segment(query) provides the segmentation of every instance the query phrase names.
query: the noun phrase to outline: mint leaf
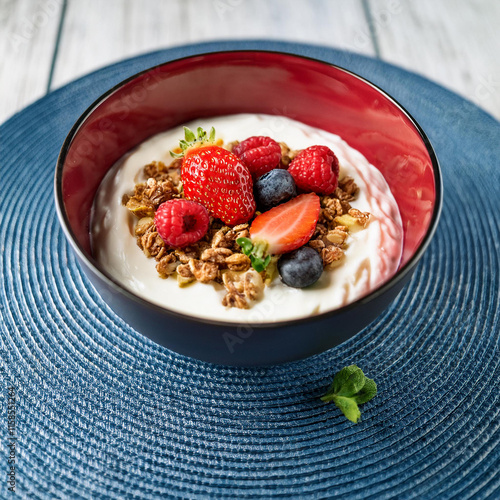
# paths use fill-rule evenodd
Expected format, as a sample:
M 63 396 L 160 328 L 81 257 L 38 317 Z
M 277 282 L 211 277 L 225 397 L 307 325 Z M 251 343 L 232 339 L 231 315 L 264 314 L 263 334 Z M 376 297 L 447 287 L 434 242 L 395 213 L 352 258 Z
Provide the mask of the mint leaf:
M 369 401 L 377 394 L 377 386 L 375 381 L 366 377 L 361 369 L 355 365 L 346 366 L 336 374 L 327 392 L 320 399 L 325 402 L 333 401 L 334 403 L 350 421 L 357 423 L 361 416 L 358 405 Z
M 250 255 L 253 248 L 253 244 L 251 240 L 249 238 L 241 237 L 236 239 L 236 243 L 242 248 L 242 252 L 246 255 Z
M 377 385 L 373 379 L 366 378 L 365 384 L 363 387 L 353 398 L 358 404 L 362 404 L 367 402 L 374 398 L 377 393 Z
M 249 255 L 252 266 L 257 272 L 261 272 L 264 271 L 269 264 L 271 260 L 271 256 L 269 255 L 264 259 L 261 257 L 256 256 L 252 254 Z
M 256 257 L 252 255 L 249 255 L 252 267 L 258 272 L 262 272 L 265 269 L 263 260 L 259 257 Z
M 257 244 L 256 246 L 249 238 L 241 237 L 236 239 L 236 243 L 241 247 L 243 253 L 249 257 L 253 268 L 258 272 L 264 271 L 271 261 L 271 255 L 269 255 L 264 258 L 264 246 Z
M 334 393 L 340 396 L 351 397 L 362 389 L 365 383 L 366 379 L 361 369 L 355 365 L 350 365 L 339 371 L 335 376 L 331 387 Z
M 335 404 L 342 412 L 347 419 L 355 423 L 359 421 L 361 414 L 357 404 L 353 399 L 348 397 L 337 396 L 332 400 Z
M 324 402 L 328 402 L 332 401 L 337 397 L 336 394 L 332 393 L 328 393 L 319 398 Z

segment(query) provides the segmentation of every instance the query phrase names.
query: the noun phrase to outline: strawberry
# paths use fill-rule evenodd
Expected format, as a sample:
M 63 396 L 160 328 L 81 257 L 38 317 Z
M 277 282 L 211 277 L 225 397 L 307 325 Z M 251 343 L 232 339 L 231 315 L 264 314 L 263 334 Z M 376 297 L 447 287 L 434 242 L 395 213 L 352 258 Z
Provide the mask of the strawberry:
M 215 131 L 212 127 L 208 140 L 206 132 L 199 128 L 196 135 L 185 127 L 185 140 L 179 142 L 183 152 L 179 155 L 171 153 L 175 157 L 183 156 L 181 171 L 181 178 L 186 199 L 196 201 L 204 205 L 212 216 L 219 219 L 227 225 L 237 225 L 248 221 L 253 215 L 255 211 L 255 202 L 253 194 L 253 184 L 251 175 L 247 168 L 236 155 L 214 144 L 215 136 Z
M 197 202 L 180 199 L 171 199 L 161 204 L 158 208 L 155 214 L 155 225 L 159 235 L 167 245 L 178 247 L 184 247 L 200 240 L 206 234 L 209 224 L 209 215 L 205 207 Z
M 281 158 L 281 147 L 276 141 L 269 137 L 263 136 L 253 136 L 246 139 L 234 146 L 232 152 L 242 160 L 249 170 L 254 180 L 266 173 L 276 168 L 280 164 Z
M 334 192 L 338 184 L 339 168 L 339 161 L 333 152 L 327 146 L 311 146 L 299 152 L 289 165 L 288 171 L 292 176 L 298 188 L 307 192 L 314 192 L 320 194 L 328 195 Z
M 309 241 L 315 230 L 320 212 L 320 199 L 314 192 L 300 195 L 285 203 L 279 205 L 257 216 L 253 221 L 250 228 L 250 238 L 238 238 L 237 243 L 241 246 L 244 253 L 250 256 L 253 267 L 258 271 L 262 271 L 269 264 L 271 254 L 283 254 L 299 248 Z

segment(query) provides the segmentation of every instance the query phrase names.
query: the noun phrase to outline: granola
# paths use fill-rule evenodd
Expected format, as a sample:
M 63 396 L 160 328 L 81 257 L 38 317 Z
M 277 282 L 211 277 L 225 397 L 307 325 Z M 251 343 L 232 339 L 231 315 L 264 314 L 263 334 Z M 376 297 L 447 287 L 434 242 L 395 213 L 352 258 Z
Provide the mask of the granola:
M 186 286 L 196 281 L 203 283 L 217 283 L 224 286 L 226 293 L 222 301 L 223 306 L 245 309 L 260 298 L 265 287 L 272 279 L 277 259 L 273 259 L 272 265 L 260 274 L 251 268 L 250 258 L 243 253 L 236 240 L 242 237 L 249 238 L 249 223 L 230 227 L 211 217 L 207 233 L 200 241 L 181 249 L 167 245 L 157 232 L 154 221 L 155 212 L 160 205 L 170 199 L 183 197 L 183 193 L 180 172 L 181 160 L 176 159 L 169 165 L 159 162 L 153 162 L 143 167 L 145 181 L 137 183 L 132 194 L 123 196 L 122 203 L 137 219 L 134 228 L 137 244 L 148 258 L 154 259 L 159 277 L 165 279 L 171 277 L 177 280 L 179 286 Z M 330 195 L 321 197 L 320 216 L 313 236 L 308 245 L 319 253 L 325 269 L 329 270 L 341 264 L 349 239 L 349 233 L 366 227 L 371 214 L 354 209 L 350 203 L 355 200 L 359 189 L 352 177 L 344 177 L 339 180 L 337 189 Z M 281 165 L 286 168 L 299 151 L 292 151 L 285 143 L 280 143 L 282 155 Z M 230 151 L 238 142 L 224 145 Z

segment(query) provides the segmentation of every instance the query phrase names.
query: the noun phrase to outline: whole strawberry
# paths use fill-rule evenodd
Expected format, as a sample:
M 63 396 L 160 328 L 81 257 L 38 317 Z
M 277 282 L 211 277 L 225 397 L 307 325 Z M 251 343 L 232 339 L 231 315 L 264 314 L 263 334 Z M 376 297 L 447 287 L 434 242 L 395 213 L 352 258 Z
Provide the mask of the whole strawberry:
M 264 174 L 274 169 L 280 164 L 281 158 L 281 147 L 276 141 L 269 137 L 263 136 L 252 136 L 237 144 L 232 151 L 236 156 L 238 156 L 247 167 L 255 180 Z
M 180 144 L 183 154 L 173 156 L 183 156 L 181 171 L 181 178 L 186 199 L 196 201 L 202 204 L 212 216 L 219 219 L 227 225 L 236 225 L 246 222 L 253 216 L 256 207 L 253 192 L 253 184 L 251 175 L 248 169 L 237 156 L 223 148 L 214 144 L 215 138 L 215 131 L 212 127 L 208 139 L 206 132 L 199 128 L 196 135 L 190 130 L 185 127 L 185 139 Z
M 327 195 L 331 194 L 337 188 L 339 172 L 339 161 L 333 152 L 327 146 L 310 146 L 298 153 L 289 166 L 288 171 L 292 176 L 298 188 L 304 191 Z

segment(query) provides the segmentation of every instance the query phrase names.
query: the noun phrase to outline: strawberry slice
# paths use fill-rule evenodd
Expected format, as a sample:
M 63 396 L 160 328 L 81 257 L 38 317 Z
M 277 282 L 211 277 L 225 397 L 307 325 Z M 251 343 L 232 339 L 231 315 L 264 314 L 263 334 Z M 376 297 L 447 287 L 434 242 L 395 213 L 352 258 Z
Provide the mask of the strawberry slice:
M 247 238 L 240 238 L 236 241 L 241 246 L 244 253 L 250 256 L 254 268 L 258 271 L 265 269 L 270 260 L 270 255 L 287 253 L 300 247 L 307 243 L 313 235 L 320 214 L 320 199 L 314 192 L 300 195 L 285 203 L 279 205 L 257 216 L 252 223 L 250 229 L 251 241 Z

